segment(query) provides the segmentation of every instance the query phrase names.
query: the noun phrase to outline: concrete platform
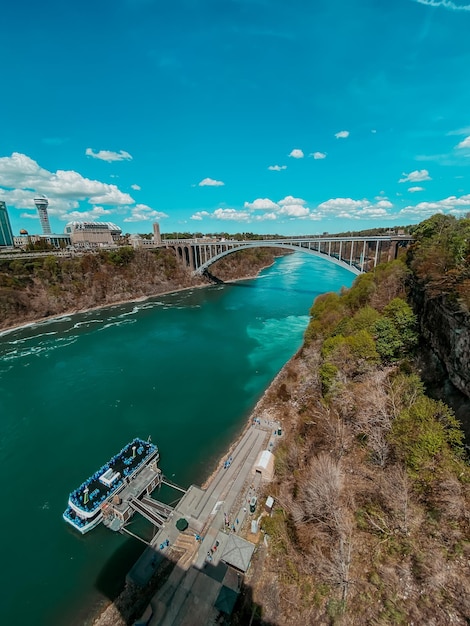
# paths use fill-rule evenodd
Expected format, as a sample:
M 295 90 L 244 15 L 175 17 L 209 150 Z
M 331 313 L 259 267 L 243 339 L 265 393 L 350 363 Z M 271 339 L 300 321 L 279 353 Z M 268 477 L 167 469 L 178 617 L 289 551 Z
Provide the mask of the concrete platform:
M 253 475 L 253 468 L 260 451 L 273 448 L 279 437 L 277 433 L 280 426 L 274 423 L 254 425 L 244 433 L 231 455 L 229 467 L 221 467 L 205 490 L 193 485 L 189 488 L 136 564 L 128 574 L 128 579 L 141 586 L 145 585 L 165 557 L 178 559 L 176 566 L 165 585 L 155 595 L 152 601 L 153 616 L 149 624 L 153 626 L 204 626 L 216 619 L 218 614 L 233 605 L 234 593 L 238 593 L 243 574 L 249 566 L 255 545 L 236 535 L 246 518 L 250 516 L 248 505 L 249 500 L 255 493 L 262 477 Z M 182 534 L 176 527 L 176 521 L 185 517 L 190 527 Z M 201 541 L 190 541 L 196 534 L 202 537 Z M 168 540 L 170 545 L 160 548 Z

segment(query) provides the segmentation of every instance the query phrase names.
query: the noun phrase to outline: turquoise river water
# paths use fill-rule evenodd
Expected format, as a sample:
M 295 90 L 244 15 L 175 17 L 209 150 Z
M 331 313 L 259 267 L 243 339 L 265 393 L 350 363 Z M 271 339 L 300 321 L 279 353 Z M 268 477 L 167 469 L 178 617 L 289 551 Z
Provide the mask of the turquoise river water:
M 0 423 L 1 511 L 0 624 L 59 626 L 89 624 L 101 605 L 121 587 L 125 574 L 145 546 L 139 542 L 99 527 L 82 537 L 62 520 L 69 493 L 135 436 L 149 437 L 159 446 L 163 473 L 180 485 L 201 484 L 245 425 L 249 413 L 276 374 L 301 345 L 310 307 L 317 294 L 351 285 L 354 275 L 326 261 L 299 253 L 280 258 L 254 280 L 181 292 L 147 300 L 64 317 L 0 335 Z

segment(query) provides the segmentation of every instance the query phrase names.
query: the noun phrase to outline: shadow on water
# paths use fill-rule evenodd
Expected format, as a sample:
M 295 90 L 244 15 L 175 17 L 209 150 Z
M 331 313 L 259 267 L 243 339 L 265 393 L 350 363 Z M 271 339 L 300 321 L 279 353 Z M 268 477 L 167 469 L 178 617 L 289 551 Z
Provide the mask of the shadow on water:
M 97 576 L 95 586 L 99 593 L 109 599 L 114 600 L 123 589 L 125 576 L 137 560 L 145 550 L 145 545 L 131 538 L 129 538 L 113 553 Z
M 275 622 L 263 620 L 263 607 L 254 602 L 252 588 L 244 583 L 244 575 L 221 561 L 216 566 L 206 562 L 203 568 L 184 571 L 172 560 L 160 552 L 155 553 L 150 547 L 140 560 L 152 563 L 154 572 L 142 586 L 127 584 L 124 590 L 126 573 L 136 564 L 137 556 L 132 561 L 131 556 L 136 547 L 130 548 L 128 544 L 134 544 L 138 542 L 130 539 L 105 564 L 98 577 L 96 583 L 99 592 L 114 603 L 115 608 L 124 622 L 129 625 L 136 623 L 142 626 L 150 623 L 151 618 L 159 624 L 170 606 L 176 623 L 191 623 L 195 626 L 204 626 L 208 623 L 215 623 L 224 626 L 278 626 Z M 185 584 L 185 591 L 180 609 L 176 611 L 175 603 L 179 596 L 175 593 L 178 585 Z M 125 574 L 120 577 L 119 589 L 116 585 L 116 568 L 121 572 L 128 566 Z M 159 602 L 150 603 L 153 597 L 165 588 L 165 593 L 157 597 Z M 190 587 L 184 578 L 190 572 Z M 198 608 L 197 616 L 193 613 L 196 604 Z M 214 610 L 219 614 L 213 622 Z M 197 578 L 196 584 L 193 577 L 196 572 Z
M 94 592 L 87 595 L 70 604 L 59 607 L 53 617 L 48 623 L 55 626 L 61 626 L 65 623 L 69 626 L 91 626 L 94 622 L 96 617 L 112 602 L 116 600 L 124 589 L 126 575 L 145 550 L 145 545 L 131 538 L 126 538 L 106 561 L 96 577 L 94 584 Z

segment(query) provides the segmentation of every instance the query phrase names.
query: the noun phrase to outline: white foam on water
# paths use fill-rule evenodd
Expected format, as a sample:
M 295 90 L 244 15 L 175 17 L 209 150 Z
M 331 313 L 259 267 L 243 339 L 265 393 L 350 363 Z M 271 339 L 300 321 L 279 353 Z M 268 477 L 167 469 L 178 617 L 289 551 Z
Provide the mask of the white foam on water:
M 103 331 L 112 327 L 117 327 L 136 323 L 136 319 L 129 319 L 119 320 L 118 318 L 114 318 L 117 321 L 111 321 L 100 328 L 96 330 L 99 332 Z M 108 318 L 112 320 L 113 318 L 112 318 Z
M 42 337 L 46 336 L 57 335 L 57 331 L 50 331 L 52 332 L 43 333 L 36 335 L 32 335 L 32 336 L 16 340 L 9 341 L 8 344 L 11 345 L 23 344 L 27 342 L 34 341 L 39 338 Z
M 85 320 L 80 322 L 78 322 L 73 325 L 72 329 L 77 329 L 83 327 L 88 328 L 93 324 L 97 323 L 98 324 L 103 323 L 103 319 L 93 319 L 89 320 Z
M 36 346 L 28 347 L 26 346 L 7 351 L 1 357 L 3 361 L 12 361 L 31 356 L 47 356 L 47 353 L 71 345 L 77 341 L 78 337 L 75 335 L 73 336 L 59 337 L 53 340 L 45 341 Z
M 145 307 L 134 306 L 132 309 L 132 310 L 124 312 L 117 316 L 117 319 L 119 319 L 134 315 L 144 308 Z
M 289 357 L 289 353 L 294 354 L 302 342 L 303 336 L 308 324 L 309 319 L 309 315 L 297 316 L 292 315 L 284 318 L 273 318 L 265 320 L 262 325 L 253 324 L 247 327 L 247 333 L 250 338 L 256 340 L 256 346 L 248 356 L 250 364 L 255 370 L 265 370 L 265 364 L 279 361 L 279 368 L 283 365 Z

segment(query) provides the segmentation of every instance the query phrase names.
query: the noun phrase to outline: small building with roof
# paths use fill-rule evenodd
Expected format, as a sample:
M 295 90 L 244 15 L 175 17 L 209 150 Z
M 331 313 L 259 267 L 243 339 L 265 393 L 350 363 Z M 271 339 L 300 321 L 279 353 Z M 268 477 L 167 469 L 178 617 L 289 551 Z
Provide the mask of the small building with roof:
M 272 481 L 274 477 L 274 462 L 275 458 L 273 454 L 268 450 L 264 450 L 260 452 L 252 470 L 253 474 L 261 475 L 261 480 L 268 482 Z
M 221 555 L 221 560 L 237 570 L 242 572 L 246 572 L 250 564 L 253 553 L 256 546 L 252 543 L 235 534 L 229 534 Z

